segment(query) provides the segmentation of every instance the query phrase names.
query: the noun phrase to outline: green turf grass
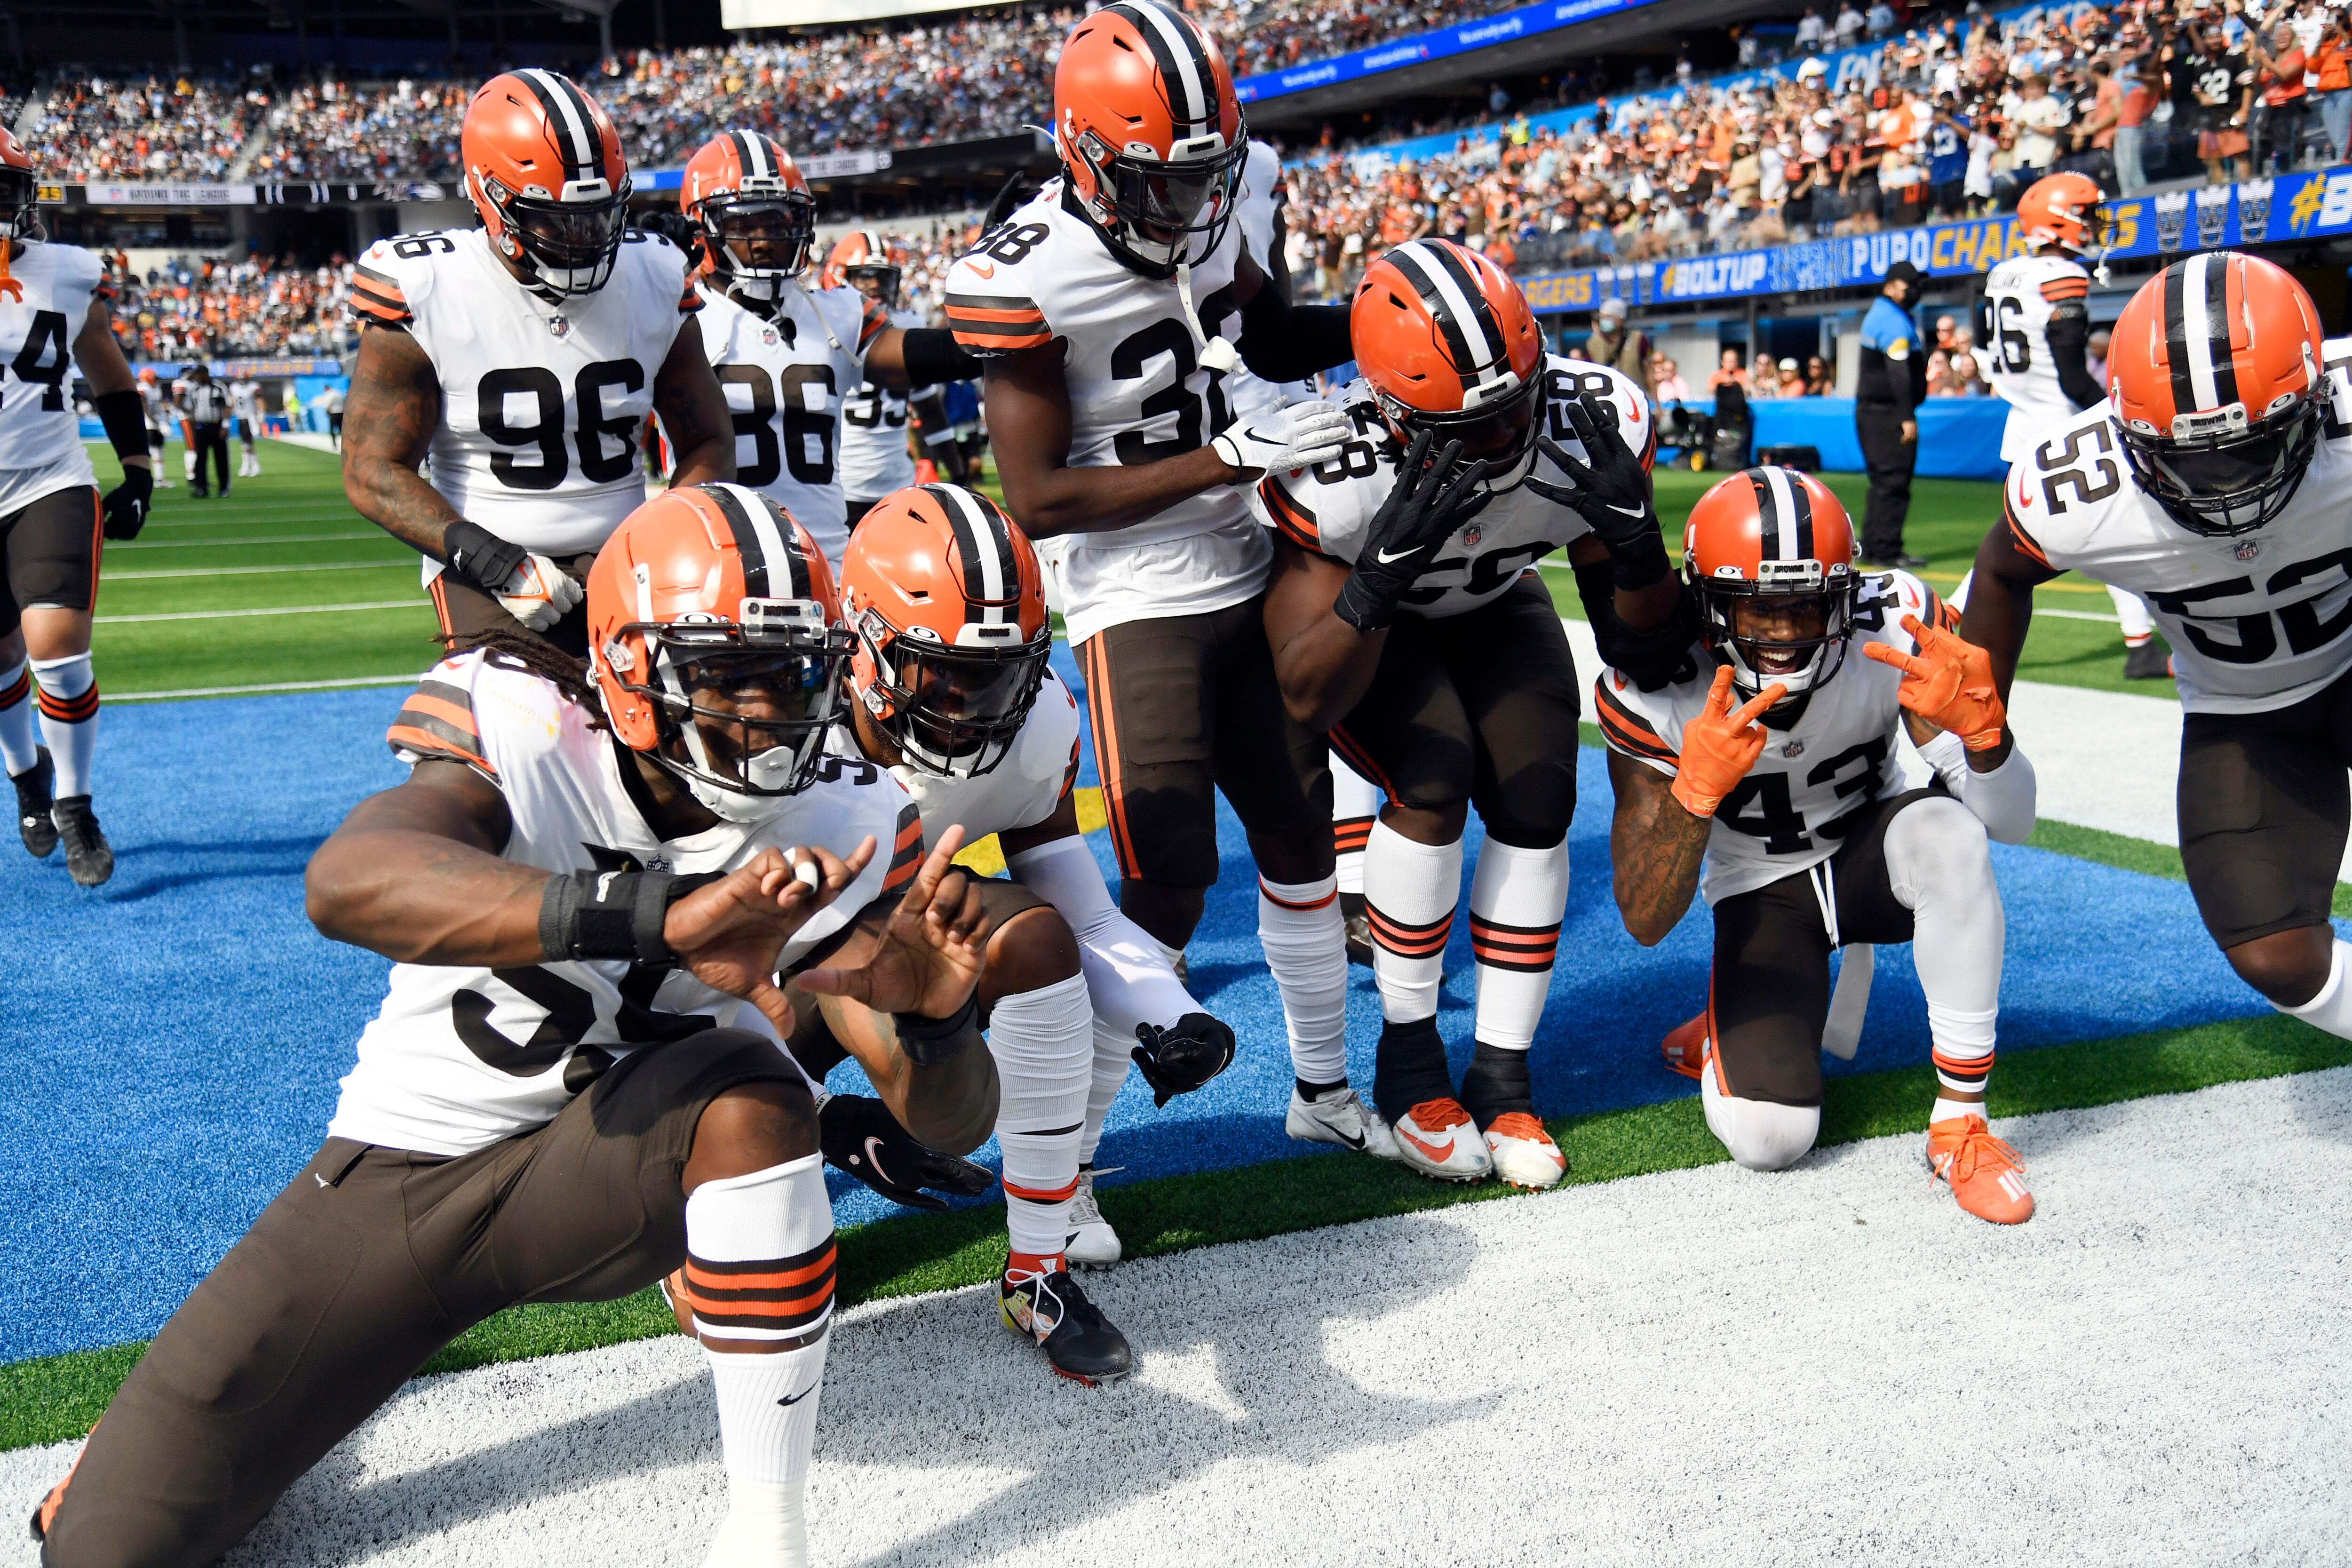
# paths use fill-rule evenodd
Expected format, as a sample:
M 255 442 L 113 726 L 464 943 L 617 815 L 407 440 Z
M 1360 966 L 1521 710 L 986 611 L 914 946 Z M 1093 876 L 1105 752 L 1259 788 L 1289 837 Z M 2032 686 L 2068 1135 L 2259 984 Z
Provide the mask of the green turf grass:
M 1332 1154 L 1147 1181 L 1101 1190 L 1098 1199 L 1133 1258 L 1516 1195 L 1492 1182 L 1466 1187 L 1427 1181 L 1391 1163 Z M 2275 1013 L 2192 1028 L 2005 1054 L 1990 1085 L 1990 1110 L 1999 1119 L 2352 1064 L 2352 1045 Z M 942 1214 L 901 1215 L 840 1233 L 839 1291 L 844 1304 L 986 1283 L 1003 1267 L 1003 1212 L 992 1205 Z M 1706 1131 L 1696 1094 L 1658 1104 L 1549 1123 L 1570 1160 L 1570 1186 L 1720 1162 L 1727 1156 Z M 650 1289 L 617 1303 L 512 1308 L 468 1331 L 426 1366 L 433 1373 L 587 1349 L 673 1331 L 658 1293 Z M 132 1345 L 29 1360 L 0 1368 L 0 1449 L 79 1437 L 97 1418 L 143 1347 Z M 1929 1066 L 1830 1079 L 1820 1141 L 1823 1145 L 1920 1131 L 1937 1087 Z

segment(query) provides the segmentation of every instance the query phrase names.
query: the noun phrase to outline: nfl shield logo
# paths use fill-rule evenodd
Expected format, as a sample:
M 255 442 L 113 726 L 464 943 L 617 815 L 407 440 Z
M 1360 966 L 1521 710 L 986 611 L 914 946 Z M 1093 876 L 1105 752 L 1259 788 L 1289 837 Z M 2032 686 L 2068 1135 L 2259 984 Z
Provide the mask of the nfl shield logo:
M 775 345 L 779 341 L 779 335 L 774 326 L 771 325 L 763 329 L 763 341 L 770 346 Z
M 1483 537 L 1483 531 L 1478 525 L 1473 524 L 1464 529 L 1463 541 L 1465 548 L 1475 548 Z
M 560 314 L 551 317 L 548 322 L 548 329 L 553 336 L 559 339 L 566 337 L 571 330 L 571 324 L 565 316 Z
M 2239 542 L 2235 547 L 2234 553 L 2237 560 L 2241 562 L 2252 562 L 2258 556 L 2261 546 L 2259 541 L 2246 540 Z
M 1790 740 L 1782 747 L 1781 753 L 1785 758 L 1794 758 L 1801 755 L 1806 746 L 1801 740 Z

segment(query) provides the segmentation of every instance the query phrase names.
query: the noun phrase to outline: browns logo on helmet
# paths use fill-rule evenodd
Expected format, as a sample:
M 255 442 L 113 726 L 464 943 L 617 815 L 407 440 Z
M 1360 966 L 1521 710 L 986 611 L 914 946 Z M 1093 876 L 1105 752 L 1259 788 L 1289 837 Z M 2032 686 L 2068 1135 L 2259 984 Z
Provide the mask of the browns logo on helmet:
M 679 208 L 702 232 L 703 271 L 714 277 L 723 289 L 749 300 L 772 303 L 808 266 L 815 232 L 815 201 L 794 161 L 771 136 L 740 129 L 719 134 L 697 151 L 681 174 Z
M 901 253 L 885 244 L 878 235 L 868 231 L 852 231 L 840 237 L 829 252 L 820 277 L 822 288 L 850 287 L 887 308 L 895 307 L 898 300 L 903 270 Z
M 2016 208 L 2018 233 L 2031 251 L 2054 246 L 2077 253 L 2109 243 L 2111 221 L 2105 207 L 2106 194 L 2095 181 L 2082 174 L 2070 172 L 2044 176 L 2027 188 Z
M 1394 437 L 1407 444 L 1423 429 L 1434 432 L 1437 442 L 1464 441 L 1463 461 L 1486 460 L 1492 467 L 1487 490 L 1508 491 L 1528 477 L 1536 453 L 1538 390 L 1542 382 L 1543 342 L 1519 286 L 1491 260 L 1450 240 L 1417 239 L 1388 251 L 1367 269 L 1350 305 L 1350 335 L 1358 363 Z
M 1731 666 L 1736 687 L 1751 699 L 1770 683 L 1780 683 L 1791 697 L 1828 683 L 1843 665 L 1864 575 L 1856 567 L 1852 521 L 1834 495 L 1811 474 L 1763 465 L 1729 477 L 1712 487 L 1693 508 L 1685 526 L 1685 574 L 1699 606 L 1705 640 Z
M 667 491 L 630 513 L 602 548 L 588 574 L 587 606 L 591 674 L 615 736 L 677 776 L 702 805 L 728 821 L 754 821 L 773 811 L 775 799 L 805 788 L 822 754 L 825 731 L 838 718 L 839 692 L 850 649 L 828 563 L 805 530 L 772 500 L 741 485 L 715 481 Z
M 466 191 L 495 249 L 524 270 L 541 291 L 557 298 L 596 291 L 609 280 L 624 234 L 631 181 L 618 135 L 606 113 L 572 81 L 559 73 L 535 68 L 495 76 L 469 101 L 460 132 Z
M 2273 521 L 2294 497 L 2326 427 L 2326 395 L 2322 367 L 2323 331 L 2311 297 L 2289 273 L 2265 259 L 2232 252 L 2209 252 L 2175 263 L 2140 288 L 2114 325 L 2110 351 L 2110 395 L 2125 454 L 2140 485 L 2181 527 L 2218 538 L 2252 531 Z
M 856 645 L 850 673 L 852 689 L 868 715 L 901 753 L 931 771 L 957 778 L 982 775 L 1000 763 L 1017 740 L 1041 687 L 1052 647 L 1038 559 L 1024 534 L 985 495 L 944 483 L 905 488 L 875 503 L 854 531 L 841 566 L 845 614 Z
M 1070 195 L 1123 262 L 1148 276 L 1171 277 L 1179 265 L 1200 261 L 1213 252 L 1235 213 L 1248 137 L 1230 72 L 1215 42 L 1192 18 L 1158 0 L 1116 0 L 1082 18 L 1066 40 L 1057 64 L 1055 83 L 1055 138 Z

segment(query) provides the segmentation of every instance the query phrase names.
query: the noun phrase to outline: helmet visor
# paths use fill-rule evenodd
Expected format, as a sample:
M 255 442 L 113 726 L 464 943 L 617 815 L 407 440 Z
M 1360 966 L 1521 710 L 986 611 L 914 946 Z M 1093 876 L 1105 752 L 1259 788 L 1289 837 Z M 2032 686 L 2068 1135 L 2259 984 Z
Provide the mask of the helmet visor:
M 1220 226 L 1231 215 L 1233 190 L 1247 147 L 1243 144 L 1205 161 L 1176 163 L 1140 160 L 1122 155 L 1112 160 L 1108 172 L 1111 199 L 1121 218 L 1139 237 L 1159 244 L 1171 244 L 1184 237 Z
M 621 241 L 626 214 L 625 191 L 597 202 L 561 202 L 525 196 L 512 197 L 506 213 L 522 244 L 542 266 L 561 272 L 595 269 L 612 256 Z
M 843 277 L 851 286 L 865 296 L 887 306 L 896 303 L 901 289 L 901 269 L 896 266 L 875 264 L 850 267 L 844 269 Z
M 894 742 L 917 761 L 955 776 L 975 776 L 988 772 L 1003 760 L 1025 723 L 1040 689 L 1050 651 L 1050 633 L 1044 631 L 1025 646 L 1002 650 L 954 648 L 912 643 L 902 636 L 890 639 L 877 661 L 892 715 L 886 727 Z M 887 629 L 868 623 L 867 641 L 872 647 Z
M 29 231 L 36 208 L 37 181 L 33 170 L 0 163 L 0 232 L 12 237 L 24 235 Z
M 1423 430 L 1430 431 L 1438 447 L 1457 439 L 1464 445 L 1458 461 L 1463 466 L 1484 460 L 1490 466 L 1486 491 L 1504 493 L 1526 478 L 1536 448 L 1538 377 L 1530 376 L 1503 399 L 1475 409 L 1452 412 L 1424 412 L 1396 402 L 1391 407 L 1408 437 Z
M 824 732 L 837 716 L 838 694 L 848 651 L 846 634 L 837 631 L 785 646 L 745 646 L 730 633 L 725 642 L 705 641 L 671 626 L 630 626 L 645 633 L 657 660 L 650 690 L 672 730 L 662 749 L 694 775 L 733 793 L 761 795 L 789 795 L 804 786 L 821 751 Z
M 814 236 L 814 202 L 803 196 L 752 200 L 715 198 L 703 205 L 703 222 L 715 248 L 737 270 L 794 274 L 804 268 Z
M 2314 453 L 2325 420 L 2322 406 L 2316 398 L 2305 398 L 2290 409 L 2240 434 L 2188 441 L 2165 440 L 2146 432 L 2125 430 L 2126 453 L 2149 489 L 2175 518 L 2195 531 L 2226 533 L 2245 532 L 2269 522 L 2291 500 Z

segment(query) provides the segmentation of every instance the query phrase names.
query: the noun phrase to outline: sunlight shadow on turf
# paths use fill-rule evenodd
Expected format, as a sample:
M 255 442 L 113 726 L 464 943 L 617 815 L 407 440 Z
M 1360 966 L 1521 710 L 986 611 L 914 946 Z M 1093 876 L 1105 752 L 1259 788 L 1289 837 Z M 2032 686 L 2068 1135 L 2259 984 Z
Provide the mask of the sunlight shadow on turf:
M 119 868 L 136 872 L 144 865 L 165 859 L 195 865 L 125 885 L 118 882 L 100 894 L 106 901 L 118 904 L 138 902 L 172 889 L 212 882 L 278 877 L 300 877 L 324 837 L 315 836 L 232 843 L 148 843 L 119 852 Z

